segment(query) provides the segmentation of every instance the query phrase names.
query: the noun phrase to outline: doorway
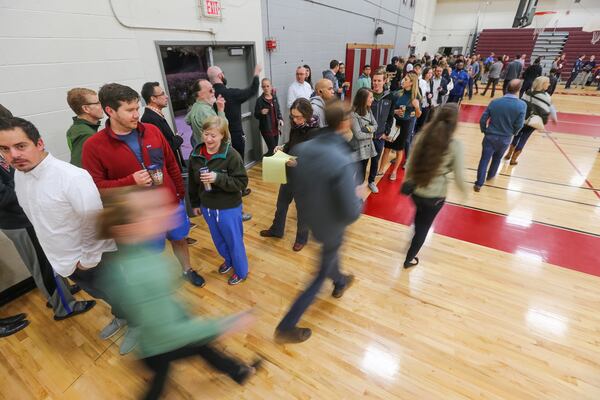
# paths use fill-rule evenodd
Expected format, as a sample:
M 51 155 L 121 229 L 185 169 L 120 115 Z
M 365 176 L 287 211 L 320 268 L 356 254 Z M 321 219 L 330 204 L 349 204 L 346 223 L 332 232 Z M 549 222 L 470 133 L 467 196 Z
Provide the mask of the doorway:
M 194 82 L 199 79 L 207 79 L 207 68 L 213 65 L 218 65 L 223 71 L 228 80 L 227 87 L 238 88 L 245 88 L 249 86 L 252 80 L 256 59 L 253 43 L 244 43 L 172 42 L 156 42 L 165 88 L 169 97 L 169 105 L 173 119 L 172 124 L 177 132 L 183 135 L 184 141 L 182 148 L 183 158 L 187 159 L 192 150 L 190 140 L 192 133 L 191 127 L 185 122 L 185 117 L 191 104 L 195 101 L 189 98 L 189 89 Z M 246 165 L 250 165 L 260 160 L 262 156 L 262 142 L 257 123 L 254 119 L 252 112 L 256 99 L 252 98 L 242 105 L 242 123 L 246 138 L 246 153 L 243 157 Z

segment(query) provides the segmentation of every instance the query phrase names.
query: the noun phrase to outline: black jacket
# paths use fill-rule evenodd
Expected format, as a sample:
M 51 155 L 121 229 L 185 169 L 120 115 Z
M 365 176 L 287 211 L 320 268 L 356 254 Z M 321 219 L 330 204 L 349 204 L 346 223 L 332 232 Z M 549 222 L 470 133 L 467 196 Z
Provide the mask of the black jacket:
M 254 113 L 255 118 L 259 121 L 259 128 L 260 132 L 268 133 L 272 131 L 272 122 L 270 114 L 271 112 L 271 105 L 264 97 L 264 95 L 257 98 Z M 277 96 L 273 94 L 272 104 L 275 110 L 276 120 L 282 120 L 282 116 Z M 261 113 L 261 109 L 269 108 L 269 114 L 265 115 Z
M 258 76 L 255 76 L 250 86 L 246 89 L 228 88 L 223 83 L 218 83 L 213 85 L 217 98 L 219 95 L 223 96 L 226 102 L 225 107 L 225 114 L 229 124 L 229 129 L 231 133 L 243 133 L 242 125 L 241 104 L 258 94 L 259 80 Z
M 542 75 L 542 69 L 541 65 L 537 64 L 532 64 L 524 71 L 523 75 L 523 79 L 526 81 L 533 81 L 538 77 Z
M 32 226 L 18 202 L 14 187 L 14 169 L 10 168 L 8 172 L 2 167 L 0 165 L 0 229 L 22 229 Z
M 289 154 L 293 151 L 294 147 L 299 144 L 312 139 L 324 131 L 319 128 L 319 122 L 317 117 L 313 116 L 310 121 L 306 124 L 301 126 L 295 126 L 292 121 L 290 132 L 289 141 L 283 145 L 283 152 Z
M 351 157 L 351 148 L 341 135 L 325 128 L 327 130 L 313 139 L 297 145 L 292 153 L 298 157 L 297 166 L 288 170 L 288 174 L 294 195 L 294 199 L 299 213 L 303 215 L 307 224 L 318 241 L 326 243 L 341 240 L 346 228 L 360 217 L 363 205 L 362 199 L 358 198 L 355 193 L 356 184 L 355 179 L 355 167 Z
M 394 103 L 393 94 L 390 92 L 385 92 L 381 98 L 377 99 L 374 93 L 374 98 L 371 106 L 371 110 L 377 122 L 377 129 L 374 133 L 374 138 L 379 139 L 383 134 L 388 135 L 390 132 L 394 122 L 393 115 L 394 117 Z
M 155 125 L 161 132 L 169 144 L 178 161 L 180 168 L 182 167 L 182 163 L 178 155 L 178 151 L 177 151 L 183 142 L 183 139 L 179 136 L 175 135 L 173 131 L 168 123 L 165 118 L 161 116 L 157 113 L 150 109 L 146 108 L 141 118 L 141 122 Z

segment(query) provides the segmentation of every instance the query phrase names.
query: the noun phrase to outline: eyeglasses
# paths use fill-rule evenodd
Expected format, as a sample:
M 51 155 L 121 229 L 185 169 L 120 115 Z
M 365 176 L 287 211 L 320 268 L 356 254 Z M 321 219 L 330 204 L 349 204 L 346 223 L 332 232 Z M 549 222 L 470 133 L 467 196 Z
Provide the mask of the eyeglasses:
M 97 102 L 87 103 L 82 104 L 85 105 L 95 105 L 100 104 L 100 101 Z
M 151 96 L 157 97 L 161 97 L 166 95 L 166 94 L 164 91 L 158 94 L 154 94 Z

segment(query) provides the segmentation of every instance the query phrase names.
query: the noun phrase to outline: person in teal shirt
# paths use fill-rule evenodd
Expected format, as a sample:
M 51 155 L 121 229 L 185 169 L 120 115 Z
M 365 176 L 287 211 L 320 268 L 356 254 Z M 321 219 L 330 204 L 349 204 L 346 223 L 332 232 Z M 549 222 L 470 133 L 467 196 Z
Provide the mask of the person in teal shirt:
M 163 254 L 158 255 L 147 243 L 174 224 L 176 205 L 167 189 L 160 188 L 126 187 L 108 192 L 103 199 L 105 207 L 98 219 L 99 237 L 115 239 L 120 250 L 109 262 L 102 278 L 109 298 L 120 305 L 130 325 L 135 326 L 138 336 L 138 354 L 154 375 L 144 399 L 157 399 L 161 396 L 171 361 L 196 355 L 202 357 L 214 368 L 226 374 L 239 384 L 245 383 L 256 371 L 260 360 L 248 365 L 223 353 L 212 346 L 213 342 L 223 335 L 241 330 L 251 322 L 252 318 L 248 312 L 221 318 L 201 318 L 190 315 L 175 294 L 182 280 L 175 261 Z
M 371 72 L 371 67 L 368 63 L 363 67 L 363 71 L 362 73 L 359 77 L 356 83 L 355 87 L 356 91 L 364 87 L 370 89 L 372 88 L 371 77 L 370 78 Z

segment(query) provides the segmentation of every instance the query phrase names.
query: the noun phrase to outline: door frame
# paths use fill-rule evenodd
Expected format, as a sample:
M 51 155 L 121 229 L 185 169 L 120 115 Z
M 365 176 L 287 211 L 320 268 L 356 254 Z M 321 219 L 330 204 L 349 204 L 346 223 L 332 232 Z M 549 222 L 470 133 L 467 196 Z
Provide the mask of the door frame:
M 195 46 L 193 45 L 212 47 L 226 47 L 247 46 L 250 52 L 250 58 L 255 66 L 257 65 L 256 48 L 256 42 L 244 41 L 193 41 L 185 40 L 181 41 L 175 40 L 159 40 L 154 41 L 158 59 L 162 81 L 162 85 L 168 97 L 169 111 L 172 126 L 175 127 L 175 116 L 173 111 L 173 106 L 171 102 L 171 97 L 168 86 L 161 53 L 160 46 Z M 245 165 L 247 169 L 250 168 L 260 160 L 254 160 Z M 213 66 L 212 50 L 209 54 L 208 65 Z

